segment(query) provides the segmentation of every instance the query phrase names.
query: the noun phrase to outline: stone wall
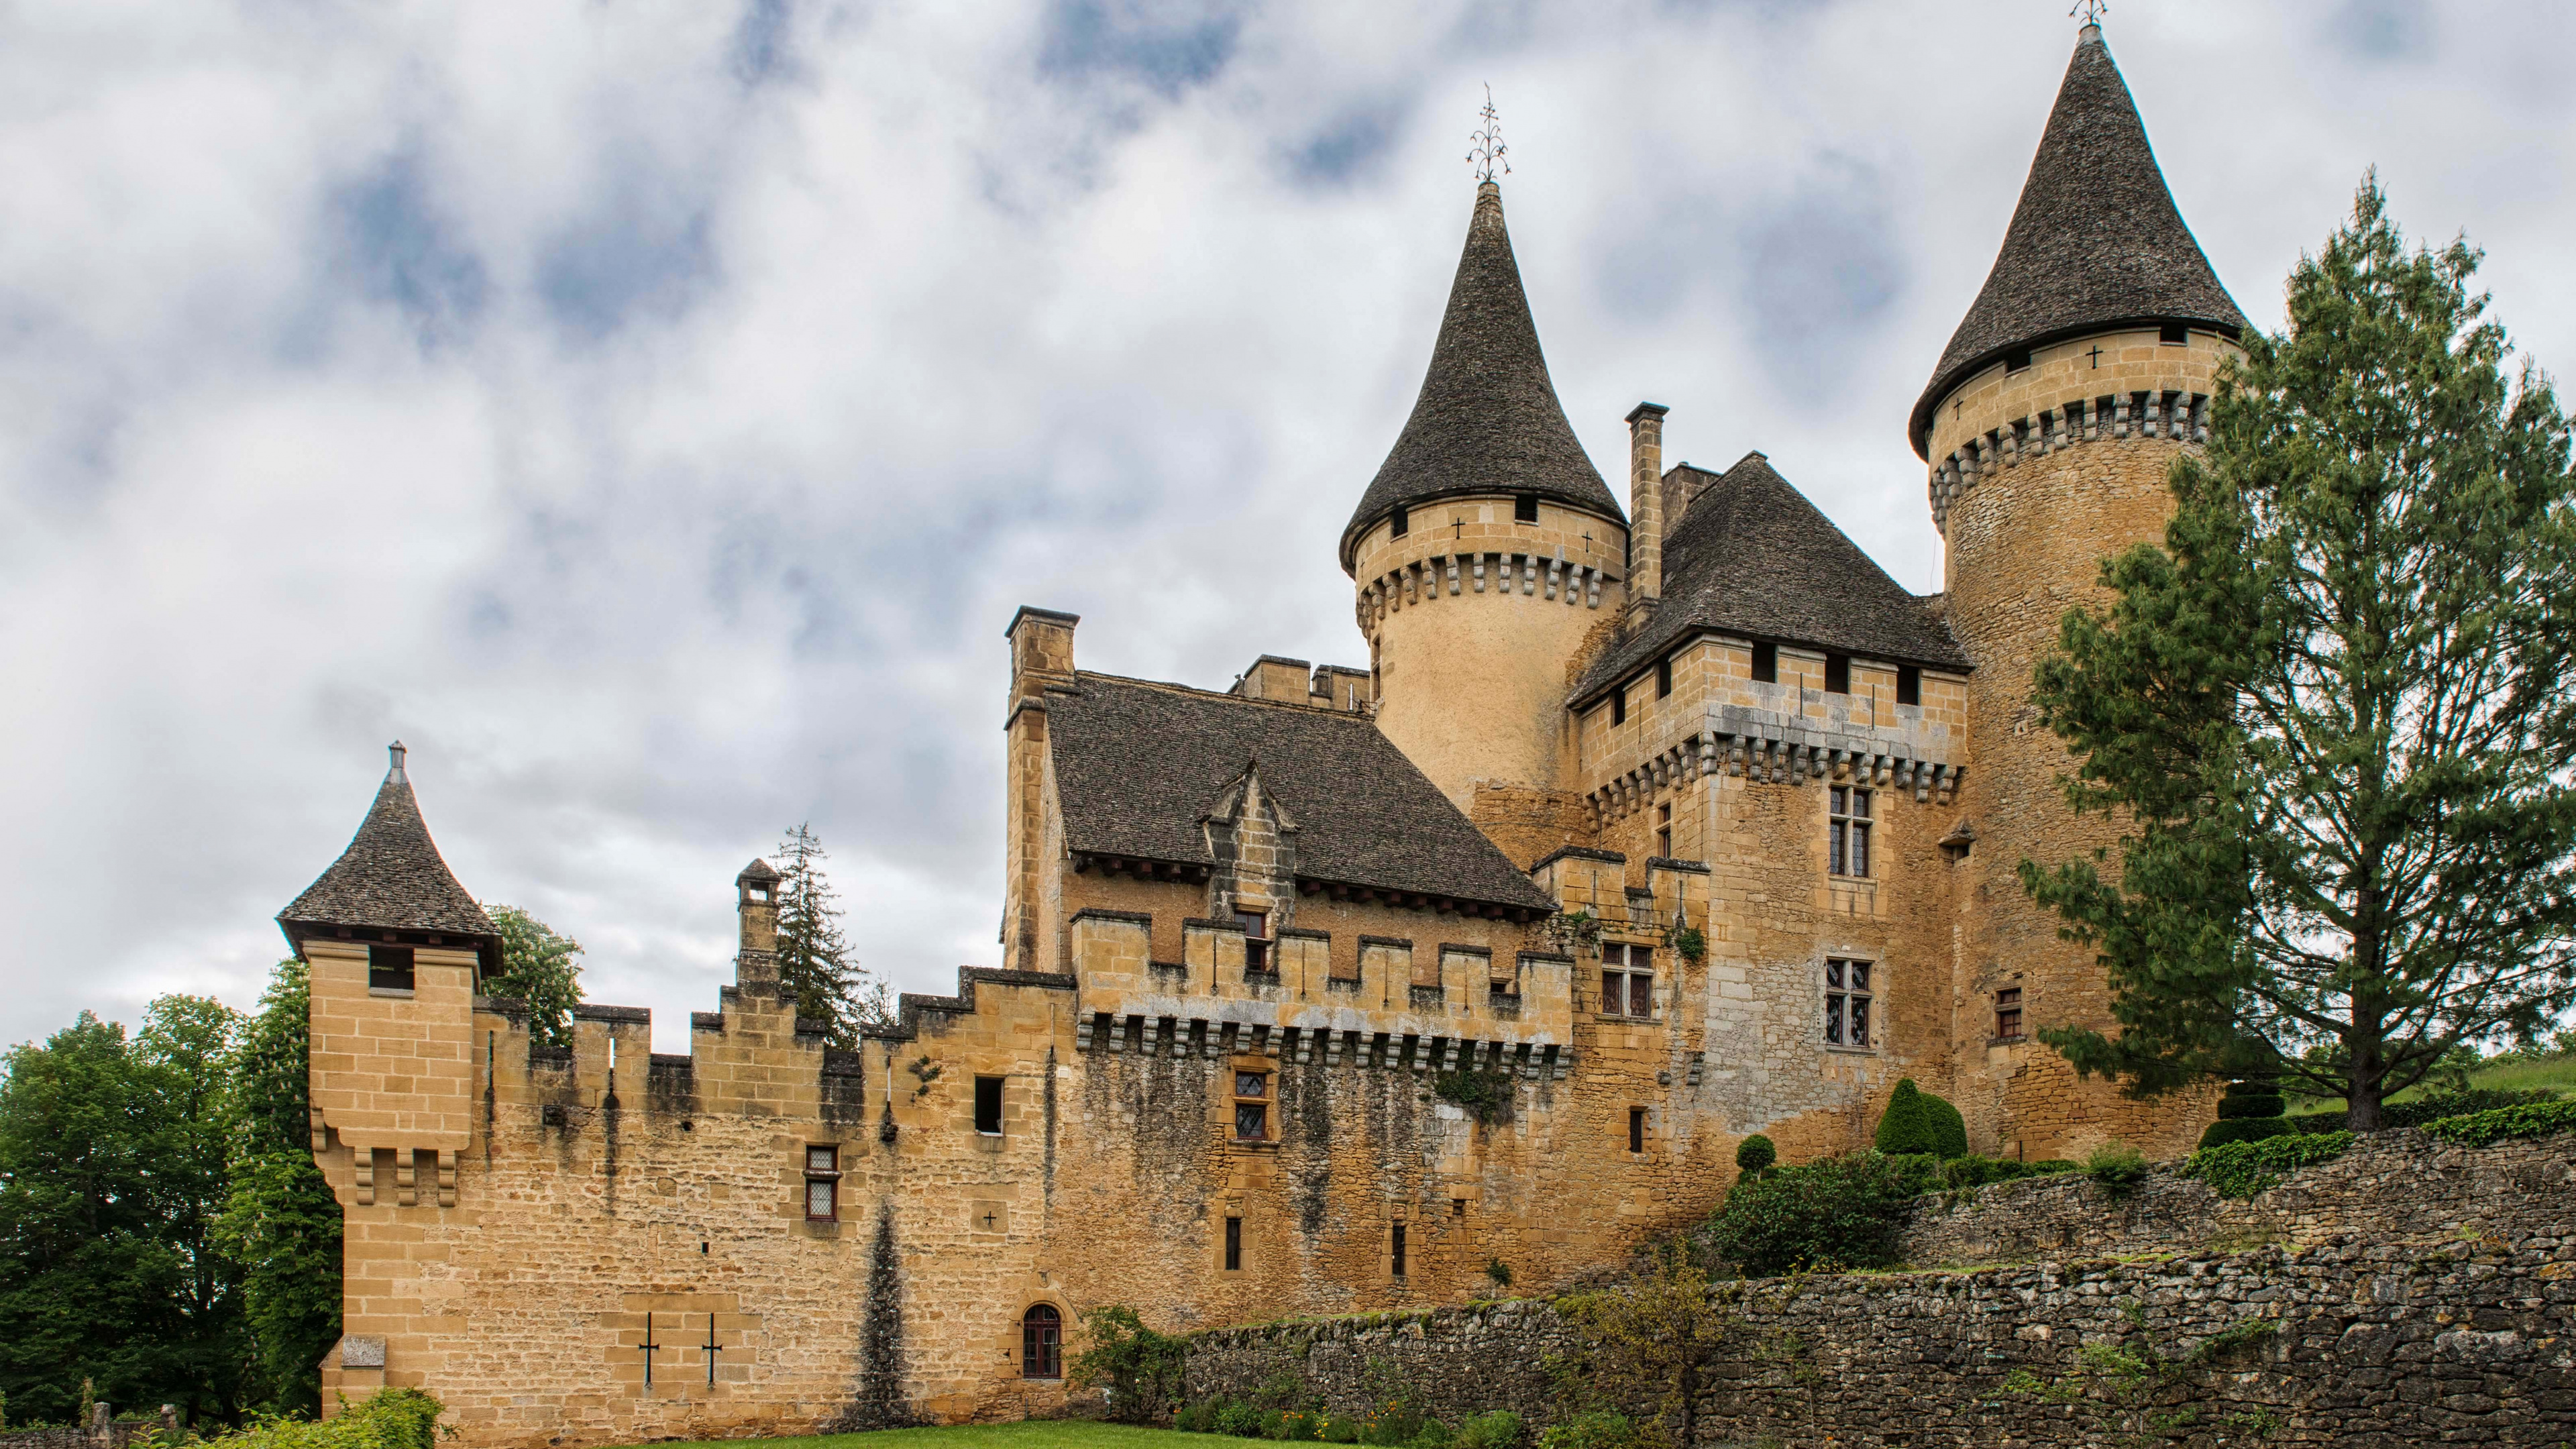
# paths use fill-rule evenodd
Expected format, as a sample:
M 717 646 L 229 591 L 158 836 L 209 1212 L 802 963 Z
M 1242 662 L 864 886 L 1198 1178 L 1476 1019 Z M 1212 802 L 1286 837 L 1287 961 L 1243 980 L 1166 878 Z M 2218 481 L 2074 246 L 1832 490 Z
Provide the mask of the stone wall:
M 2247 1205 L 2219 1205 L 2165 1176 L 2073 1238 L 2136 1245 L 2268 1223 L 2287 1241 L 2238 1251 L 2224 1242 L 2126 1261 L 2091 1255 L 1967 1270 L 1821 1276 L 1719 1285 L 1730 1332 L 1697 1407 L 1696 1443 L 1985 1444 L 2562 1443 L 2576 1431 L 2576 1195 L 2569 1182 L 2576 1136 L 2461 1151 L 2404 1132 L 2296 1176 Z M 1579 1405 L 1581 1375 L 1563 1372 L 1578 1348 L 1567 1325 L 1546 1302 L 1524 1301 L 1423 1313 L 1211 1331 L 1191 1340 L 1191 1393 L 1247 1395 L 1284 1372 L 1334 1410 L 1355 1411 L 1404 1383 L 1445 1419 L 1501 1406 L 1543 1426 Z M 2059 1182 L 1989 1191 L 1985 1213 L 2005 1225 L 1982 1241 L 1958 1227 L 1966 1207 L 1934 1208 L 1907 1241 L 1969 1250 L 1988 1240 L 2008 1250 L 2065 1226 L 2088 1183 Z
M 2132 1196 L 2112 1201 L 2083 1173 L 2000 1184 L 1954 1201 L 1934 1200 L 1912 1220 L 1900 1243 L 1903 1261 L 1925 1266 L 2032 1260 L 2043 1256 L 2128 1255 L 2185 1249 L 2277 1245 L 2297 1249 L 2359 1231 L 2384 1240 L 2492 1237 L 2509 1240 L 2545 1223 L 2576 1224 L 2576 1189 L 2570 1189 L 2570 1139 L 2510 1140 L 2482 1149 L 2454 1148 L 2409 1128 L 2361 1137 L 2343 1157 L 2299 1171 L 2251 1201 L 2221 1199 L 2203 1182 L 2181 1175 L 2178 1165 L 2159 1166 Z

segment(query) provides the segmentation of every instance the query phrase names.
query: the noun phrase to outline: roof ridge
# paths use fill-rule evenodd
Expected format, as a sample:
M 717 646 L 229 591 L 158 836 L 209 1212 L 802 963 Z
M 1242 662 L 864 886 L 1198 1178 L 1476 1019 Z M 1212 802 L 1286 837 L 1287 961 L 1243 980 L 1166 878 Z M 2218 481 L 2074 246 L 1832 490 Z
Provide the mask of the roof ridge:
M 1909 422 L 1909 441 L 1924 455 L 1932 412 L 1956 385 L 2006 354 L 2086 332 L 2154 321 L 2194 323 L 2236 337 L 2247 323 L 2184 221 L 2157 162 L 2136 103 L 2096 26 L 2081 32 L 1992 268 L 1943 352 Z
M 1336 709 L 1328 709 L 1292 700 L 1277 700 L 1240 695 L 1228 690 L 1214 690 L 1172 681 L 1155 680 L 1091 670 L 1076 670 L 1076 679 L 1098 679 L 1106 682 L 1138 686 L 1162 692 L 1194 695 L 1241 705 L 1293 711 L 1310 716 L 1318 716 L 1372 723 L 1367 716 Z
M 1422 385 L 1406 423 L 1349 519 L 1340 542 L 1341 561 L 1350 568 L 1359 534 L 1395 508 L 1460 494 L 1533 492 L 1624 524 L 1625 515 L 1575 435 L 1552 382 L 1508 234 L 1497 183 L 1481 182 L 1460 259 Z

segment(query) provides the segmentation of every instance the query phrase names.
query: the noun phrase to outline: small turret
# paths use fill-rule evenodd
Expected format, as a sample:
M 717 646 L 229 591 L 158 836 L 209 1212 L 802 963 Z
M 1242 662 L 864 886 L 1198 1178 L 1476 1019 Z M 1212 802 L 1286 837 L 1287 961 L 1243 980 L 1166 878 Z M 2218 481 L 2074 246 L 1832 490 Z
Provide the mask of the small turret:
M 1368 641 L 1380 729 L 1456 804 L 1471 814 L 1478 785 L 1555 789 L 1562 764 L 1562 707 L 1568 667 L 1595 625 L 1618 616 L 1629 571 L 1626 520 L 1574 435 L 1549 376 L 1505 224 L 1499 186 L 1479 184 L 1467 236 L 1424 382 L 1407 423 L 1350 519 L 1340 545 L 1341 561 L 1356 583 L 1358 622 Z

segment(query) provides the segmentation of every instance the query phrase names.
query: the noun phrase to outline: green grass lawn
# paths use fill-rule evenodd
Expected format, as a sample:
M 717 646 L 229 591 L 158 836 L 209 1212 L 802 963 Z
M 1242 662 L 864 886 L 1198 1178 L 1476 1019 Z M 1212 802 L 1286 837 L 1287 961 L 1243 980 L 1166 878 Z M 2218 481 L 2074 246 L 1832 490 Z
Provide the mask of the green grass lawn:
M 2561 1055 L 2527 1061 L 2495 1062 L 2469 1075 L 2472 1088 L 2524 1090 L 2545 1087 L 2576 1094 L 2576 1055 Z M 2293 1097 L 2289 1111 L 2341 1110 L 2345 1106 L 2341 1097 L 2321 1098 Z M 2391 1101 L 2411 1100 L 2428 1094 L 2428 1089 L 2420 1084 L 2392 1097 Z
M 721 1449 L 755 1442 L 767 1449 L 1194 1449 L 1198 1446 L 1241 1446 L 1245 1441 L 1231 1436 L 1191 1434 L 1082 1420 L 1052 1420 L 990 1425 L 889 1430 L 866 1433 L 757 1440 L 708 1441 L 700 1444 L 656 1445 L 651 1449 Z

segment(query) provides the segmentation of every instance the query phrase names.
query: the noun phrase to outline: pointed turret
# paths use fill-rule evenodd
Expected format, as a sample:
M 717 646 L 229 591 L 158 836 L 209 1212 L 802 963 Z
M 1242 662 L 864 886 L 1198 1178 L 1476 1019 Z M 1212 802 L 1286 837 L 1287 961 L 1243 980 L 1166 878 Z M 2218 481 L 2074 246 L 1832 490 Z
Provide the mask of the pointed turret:
M 2083 29 L 1997 259 L 1981 291 L 1952 337 L 1912 414 L 1908 437 L 1924 457 L 1935 411 L 1957 385 L 1997 362 L 2064 338 L 2129 326 L 2193 325 L 2235 339 L 2246 324 L 2180 215 L 2154 157 L 2139 112 L 2096 24 Z
M 406 748 L 398 741 L 389 747 L 390 766 L 368 813 L 341 857 L 276 918 L 299 953 L 307 937 L 366 933 L 365 938 L 454 945 L 478 949 L 488 970 L 497 964 L 498 932 L 489 917 L 449 870 L 429 834 L 405 770 Z
M 1619 523 L 1624 520 L 1616 501 L 1576 439 L 1550 379 L 1505 224 L 1498 184 L 1480 183 L 1471 222 L 1429 368 L 1409 420 L 1354 512 L 1340 543 L 1341 562 L 1350 570 L 1365 529 L 1397 509 L 1453 496 L 1533 494 Z

